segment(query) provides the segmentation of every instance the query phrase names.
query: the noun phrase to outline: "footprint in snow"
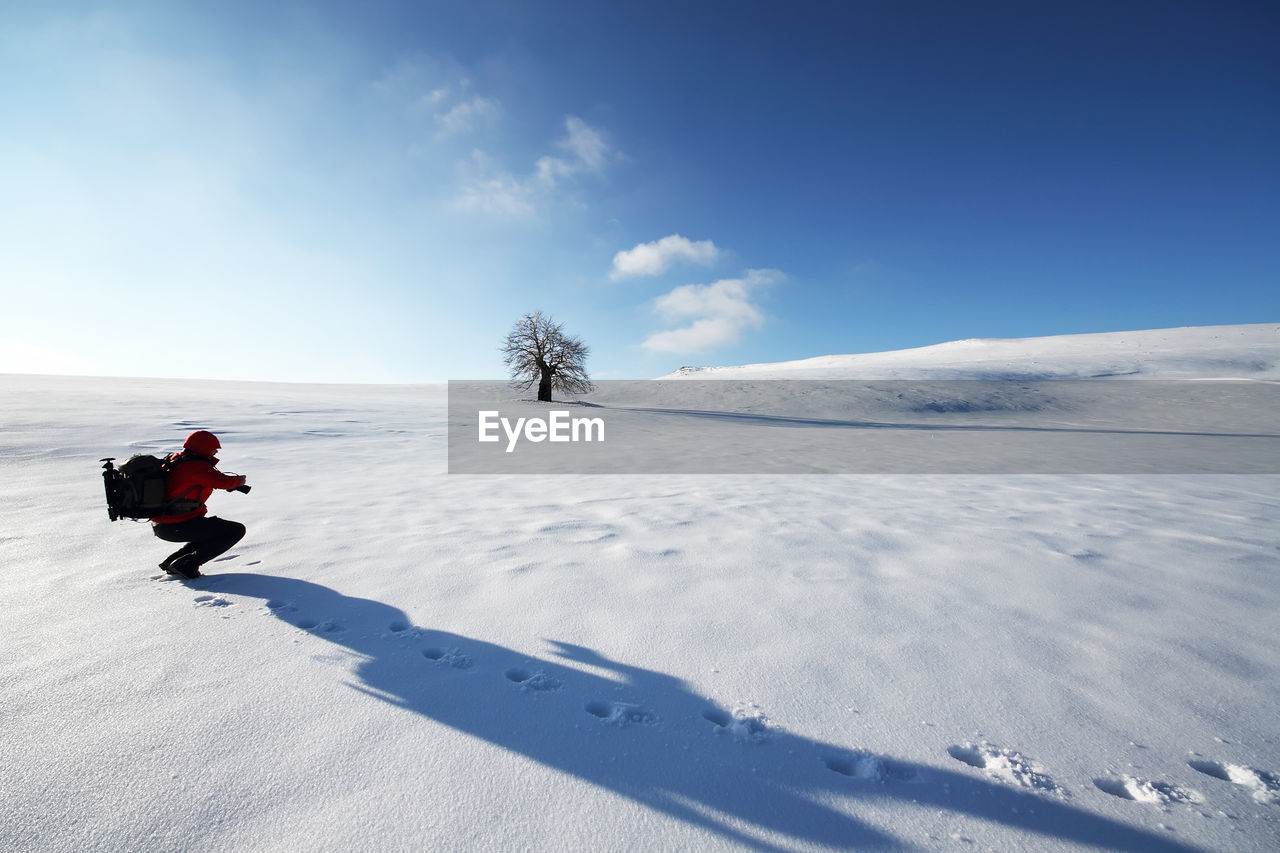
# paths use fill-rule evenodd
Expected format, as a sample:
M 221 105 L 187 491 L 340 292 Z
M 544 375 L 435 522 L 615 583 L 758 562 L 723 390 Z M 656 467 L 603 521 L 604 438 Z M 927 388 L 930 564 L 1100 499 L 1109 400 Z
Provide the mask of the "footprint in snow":
M 320 621 L 308 618 L 303 618 L 294 623 L 299 629 L 315 634 L 336 633 L 346 629 L 343 625 L 331 619 Z
M 471 657 L 456 648 L 450 649 L 435 647 L 430 647 L 423 650 L 423 656 L 439 665 L 447 666 L 456 669 L 470 669 L 473 664 Z
M 1203 802 L 1202 796 L 1194 790 L 1168 783 L 1143 779 L 1125 775 L 1117 777 L 1107 777 L 1095 779 L 1094 784 L 1100 790 L 1117 798 L 1164 807 L 1175 803 L 1194 804 Z
M 986 771 L 992 777 L 1016 786 L 1067 796 L 1067 792 L 1044 773 L 1037 763 L 1014 750 L 1000 748 L 984 741 L 978 744 L 970 743 L 948 747 L 948 754 L 956 760 L 975 768 Z
M 542 670 L 530 670 L 519 667 L 512 667 L 505 672 L 505 677 L 511 682 L 520 686 L 523 691 L 545 692 L 559 689 L 563 685 L 560 680 L 547 675 Z
M 701 715 L 705 720 L 713 724 L 717 734 L 729 733 L 738 741 L 753 743 L 761 743 L 769 739 L 771 733 L 772 725 L 767 717 L 755 706 L 749 706 L 729 711 L 715 707 L 705 709 Z
M 387 629 L 393 635 L 403 637 L 408 636 L 414 633 L 410 624 L 403 621 L 397 620 L 388 624 Z
M 854 779 L 882 782 L 914 782 L 919 780 L 920 774 L 914 767 L 887 760 L 871 754 L 856 752 L 824 756 L 823 763 L 829 770 Z
M 286 618 L 285 614 L 296 613 L 297 609 L 293 602 L 277 599 L 271 599 L 265 602 L 266 608 L 274 615 L 283 620 L 289 621 L 301 630 L 316 634 L 335 633 L 345 630 L 345 626 L 332 619 L 320 621 L 309 617 L 303 617 L 295 620 Z
M 1242 765 L 1206 761 L 1194 760 L 1187 763 L 1191 768 L 1203 774 L 1225 781 L 1240 785 L 1251 790 L 1253 799 L 1258 803 L 1280 805 L 1280 777 L 1273 773 Z
M 584 707 L 585 711 L 596 718 L 620 727 L 636 724 L 651 726 L 657 726 L 660 722 L 660 718 L 656 713 L 631 703 L 613 702 L 595 700 L 587 702 Z
M 198 596 L 194 600 L 195 606 L 214 607 L 229 607 L 234 603 L 222 597 L 207 594 Z

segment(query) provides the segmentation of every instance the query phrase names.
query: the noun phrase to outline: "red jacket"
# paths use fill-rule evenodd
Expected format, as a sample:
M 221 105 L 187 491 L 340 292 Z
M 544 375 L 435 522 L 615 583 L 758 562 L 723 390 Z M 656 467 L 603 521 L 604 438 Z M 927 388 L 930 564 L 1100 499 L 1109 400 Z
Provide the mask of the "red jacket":
M 168 459 L 173 460 L 186 456 L 169 473 L 166 480 L 165 500 L 184 498 L 198 501 L 200 505 L 191 511 L 177 515 L 157 517 L 152 521 L 156 524 L 168 524 L 180 522 L 203 516 L 208 512 L 205 503 L 214 490 L 232 490 L 245 484 L 247 478 L 242 475 L 227 475 L 216 469 L 217 459 L 188 453 L 172 454 Z

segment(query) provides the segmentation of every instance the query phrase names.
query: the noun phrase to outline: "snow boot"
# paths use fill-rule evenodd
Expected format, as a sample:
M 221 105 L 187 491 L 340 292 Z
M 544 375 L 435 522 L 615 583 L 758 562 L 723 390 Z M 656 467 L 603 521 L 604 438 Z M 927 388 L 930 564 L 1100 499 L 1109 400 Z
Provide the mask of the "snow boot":
M 193 579 L 201 577 L 198 564 L 188 555 L 175 559 L 168 567 L 161 565 L 167 573 L 179 576 L 188 579 Z

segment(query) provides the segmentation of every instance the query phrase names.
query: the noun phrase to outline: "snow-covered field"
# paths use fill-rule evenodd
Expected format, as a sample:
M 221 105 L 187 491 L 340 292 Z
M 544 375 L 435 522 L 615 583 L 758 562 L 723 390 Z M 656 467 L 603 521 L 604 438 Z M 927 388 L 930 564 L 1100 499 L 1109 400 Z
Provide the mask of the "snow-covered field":
M 1280 476 L 762 476 L 732 475 L 468 476 L 446 473 L 446 389 L 0 376 L 0 589 L 0 848 L 19 850 L 566 850 L 1076 849 L 1273 851 L 1280 839 Z M 945 345 L 924 350 L 735 369 L 746 378 L 990 378 L 994 376 L 1280 379 L 1280 327 L 1273 325 Z M 252 494 L 216 494 L 211 511 L 249 526 L 245 540 L 196 582 L 170 580 L 155 565 L 171 549 L 141 524 L 107 521 L 97 458 L 173 450 L 198 426 L 223 437 L 222 469 L 248 474 Z
M 1280 324 L 1177 328 L 1022 339 L 968 339 L 908 350 L 854 355 L 834 355 L 781 363 L 720 367 L 685 367 L 664 378 L 727 379 L 921 379 L 946 380 L 1029 379 L 1083 379 L 1114 378 L 1160 380 L 1203 379 L 1280 379 L 1277 351 L 1280 347 Z

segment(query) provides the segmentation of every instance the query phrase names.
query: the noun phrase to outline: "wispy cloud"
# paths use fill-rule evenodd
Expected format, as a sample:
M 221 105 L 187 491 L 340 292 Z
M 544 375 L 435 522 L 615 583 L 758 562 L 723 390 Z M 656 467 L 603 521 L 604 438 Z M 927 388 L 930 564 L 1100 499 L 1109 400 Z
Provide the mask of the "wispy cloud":
M 506 172 L 494 170 L 487 156 L 476 150 L 465 168 L 476 175 L 463 188 L 455 201 L 456 207 L 466 212 L 483 214 L 499 218 L 520 218 L 532 215 L 535 211 L 535 187 L 532 181 L 522 181 Z
M 554 144 L 561 155 L 546 155 L 537 159 L 533 172 L 523 178 L 493 168 L 488 157 L 476 151 L 466 167 L 475 175 L 465 186 L 457 199 L 457 206 L 462 210 L 506 217 L 517 217 L 532 214 L 541 201 L 567 181 L 587 173 L 600 173 L 619 155 L 607 142 L 601 132 L 578 117 L 566 116 L 565 135 Z
M 577 116 L 569 115 L 564 118 L 564 132 L 543 155 L 535 157 L 531 171 L 523 174 L 496 165 L 492 157 L 479 148 L 459 164 L 462 185 L 452 200 L 454 209 L 499 218 L 520 218 L 530 216 L 555 193 L 564 191 L 568 183 L 585 175 L 600 173 L 622 156 L 608 142 L 603 132 Z M 479 90 L 465 67 L 447 58 L 419 52 L 401 58 L 372 84 L 375 93 L 415 127 L 414 151 L 420 150 L 422 124 L 429 123 L 432 129 L 424 136 L 442 147 L 494 129 L 505 114 L 500 101 Z
M 493 124 L 502 113 L 500 102 L 495 99 L 475 93 L 473 84 L 465 69 L 453 62 L 434 58 L 420 51 L 401 60 L 373 84 L 374 90 L 408 114 L 420 120 L 427 118 L 434 124 L 437 139 L 473 132 Z
M 640 244 L 629 250 L 620 251 L 614 256 L 611 278 L 615 280 L 628 277 L 658 275 L 666 271 L 672 263 L 683 260 L 706 266 L 713 264 L 720 257 L 720 251 L 711 240 L 691 241 L 677 233 L 653 242 Z
M 578 117 L 568 116 L 566 120 L 566 136 L 556 142 L 556 146 L 566 153 L 567 157 L 545 157 L 538 159 L 537 172 L 540 179 L 553 182 L 558 178 L 569 177 L 581 172 L 601 172 L 612 155 L 611 149 L 600 132 Z
M 500 108 L 497 101 L 483 97 L 474 97 L 463 102 L 456 104 L 446 111 L 435 116 L 436 123 L 441 137 L 471 132 L 481 124 L 493 122 L 500 115 Z
M 708 285 L 687 285 L 678 287 L 655 300 L 654 309 L 669 322 L 687 322 L 686 326 L 656 333 L 645 340 L 641 346 L 651 351 L 669 353 L 693 353 L 737 342 L 744 331 L 758 328 L 764 324 L 764 316 L 753 300 L 759 292 L 784 278 L 780 271 L 768 269 L 751 269 L 741 278 L 721 280 Z

